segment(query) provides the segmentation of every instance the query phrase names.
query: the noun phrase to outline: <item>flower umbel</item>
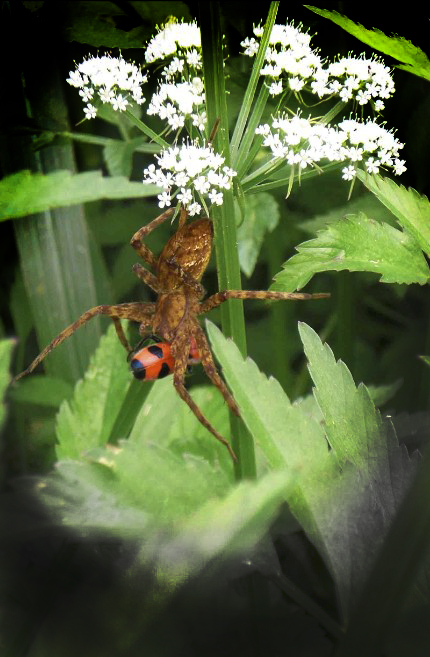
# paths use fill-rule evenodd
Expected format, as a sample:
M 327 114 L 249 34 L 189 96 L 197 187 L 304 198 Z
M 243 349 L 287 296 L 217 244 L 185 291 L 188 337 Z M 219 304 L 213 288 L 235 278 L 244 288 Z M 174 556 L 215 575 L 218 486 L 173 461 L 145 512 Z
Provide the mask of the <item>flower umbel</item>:
M 320 98 L 331 95 L 338 95 L 343 102 L 353 100 L 362 105 L 372 102 L 374 109 L 379 112 L 384 106 L 383 100 L 389 98 L 395 91 L 390 69 L 378 58 L 372 56 L 369 60 L 363 55 L 358 57 L 350 56 L 341 58 L 334 62 L 326 64 L 315 50 L 310 47 L 311 36 L 292 24 L 274 26 L 270 35 L 265 57 L 266 64 L 260 73 L 270 79 L 269 90 L 272 95 L 280 95 L 286 87 L 296 93 L 307 87 Z M 261 37 L 263 29 L 259 26 L 254 29 L 255 37 L 245 39 L 241 45 L 245 47 L 244 55 L 254 56 L 258 49 L 259 43 L 257 39 Z
M 369 173 L 378 173 L 380 168 L 393 169 L 395 174 L 399 175 L 405 171 L 404 161 L 399 159 L 399 151 L 404 145 L 397 140 L 392 133 L 374 121 L 360 122 L 354 119 L 343 120 L 336 126 L 324 125 L 299 116 L 279 117 L 274 119 L 271 127 L 267 124 L 259 126 L 256 132 L 264 136 L 263 145 L 270 148 L 274 158 L 283 158 L 292 166 L 297 165 L 301 171 L 309 164 L 313 165 L 324 160 L 350 163 L 342 171 L 344 180 L 351 180 L 355 175 L 355 163 L 362 161 Z
M 150 40 L 144 57 L 149 64 L 159 59 L 163 59 L 177 52 L 186 51 L 190 53 L 194 53 L 196 48 L 201 49 L 201 44 L 200 29 L 196 23 L 180 23 L 172 22 L 163 26 L 159 31 L 157 35 Z
M 155 156 L 158 161 L 158 168 L 152 163 L 144 172 L 144 183 L 153 183 L 163 188 L 163 193 L 158 196 L 160 207 L 170 206 L 172 199 L 176 197 L 188 211 L 191 216 L 198 214 L 202 209 L 202 204 L 196 200 L 196 196 L 201 199 L 208 197 L 213 204 L 222 205 L 224 189 L 230 189 L 232 178 L 237 174 L 232 169 L 224 165 L 224 157 L 216 153 L 211 145 L 201 146 L 196 142 L 185 142 L 180 146 L 174 146 Z
M 147 82 L 147 78 L 135 64 L 128 62 L 121 57 L 116 58 L 108 55 L 100 57 L 90 57 L 77 66 L 75 70 L 70 72 L 67 81 L 71 85 L 80 89 L 80 95 L 87 104 L 84 110 L 86 118 L 94 118 L 97 113 L 97 107 L 87 101 L 98 97 L 102 103 L 110 103 L 115 111 L 124 111 L 129 103 L 133 101 L 138 104 L 142 104 L 146 100 L 142 95 L 141 85 Z
M 175 55 L 162 70 L 161 75 L 164 80 L 152 97 L 148 109 L 148 114 L 157 115 L 174 130 L 180 129 L 185 126 L 185 122 L 188 118 L 200 131 L 204 130 L 206 121 L 204 85 L 201 75 L 202 66 L 200 28 L 194 23 L 173 23 L 166 24 L 149 43 L 145 55 L 146 60 L 150 63 L 160 59 L 165 59 Z

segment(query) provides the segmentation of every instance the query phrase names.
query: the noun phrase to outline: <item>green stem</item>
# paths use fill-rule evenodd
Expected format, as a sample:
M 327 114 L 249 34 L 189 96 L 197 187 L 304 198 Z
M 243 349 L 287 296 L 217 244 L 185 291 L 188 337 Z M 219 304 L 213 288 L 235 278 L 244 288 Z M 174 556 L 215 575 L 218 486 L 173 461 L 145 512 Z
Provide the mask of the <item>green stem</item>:
M 356 323 L 355 311 L 356 303 L 354 289 L 354 275 L 350 272 L 344 271 L 337 274 L 337 320 L 336 335 L 337 339 L 336 350 L 336 356 L 345 362 L 353 375 L 355 370 L 355 363 Z
M 152 140 L 163 148 L 169 148 L 170 144 L 163 139 L 130 111 L 131 110 L 126 109 L 126 114 L 130 121 Z
M 293 331 L 295 311 L 293 303 L 270 303 L 269 308 L 268 333 L 270 337 L 271 351 L 277 356 L 273 360 L 270 373 L 277 379 L 291 399 L 293 388 L 293 372 L 291 367 L 292 357 L 291 341 L 288 336 Z M 281 225 L 280 224 L 266 237 L 266 248 L 270 279 L 272 280 L 280 270 L 285 254 L 284 250 L 285 246 Z
M 219 7 L 217 2 L 200 3 L 203 62 L 208 123 L 210 128 L 214 125 L 216 120 L 220 119 L 220 125 L 214 140 L 214 149 L 223 154 L 227 167 L 231 163 L 228 130 L 228 116 L 225 84 Z M 241 289 L 241 279 L 238 255 L 233 191 L 229 190 L 224 193 L 224 205 L 215 207 L 212 213 L 215 232 L 215 246 L 218 274 L 219 289 Z M 255 478 L 256 472 L 254 445 L 243 424 L 234 417 L 231 422 L 233 439 L 232 444 L 239 461 L 235 469 L 237 479 L 248 478 Z M 246 341 L 243 305 L 241 301 L 230 301 L 221 306 L 222 329 L 225 335 L 232 337 L 243 355 L 246 356 Z

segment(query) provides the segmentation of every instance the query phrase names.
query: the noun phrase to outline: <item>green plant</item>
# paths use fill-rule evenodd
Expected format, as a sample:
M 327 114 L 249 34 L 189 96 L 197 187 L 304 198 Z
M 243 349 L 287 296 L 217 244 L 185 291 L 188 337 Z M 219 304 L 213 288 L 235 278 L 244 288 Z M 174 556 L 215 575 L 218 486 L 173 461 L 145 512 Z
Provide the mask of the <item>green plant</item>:
M 422 577 L 426 570 L 430 526 L 427 505 L 417 506 L 428 490 L 428 458 L 400 443 L 416 431 L 418 419 L 385 416 L 377 409 L 401 387 L 392 378 L 389 386 L 357 386 L 353 380 L 371 372 L 375 353 L 363 348 L 361 359 L 355 355 L 353 309 L 376 276 L 400 298 L 403 286 L 428 283 L 430 247 L 428 198 L 376 173 L 383 165 L 401 174 L 400 141 L 374 121 L 349 117 L 347 91 L 359 102 L 369 93 L 376 112 L 382 108 L 366 81 L 338 89 L 335 64 L 325 79 L 316 53 L 307 52 L 309 75 L 294 76 L 291 86 L 280 86 L 274 45 L 271 62 L 263 62 L 279 4 L 272 2 L 264 28 L 243 45 L 255 59 L 243 85 L 236 60 L 225 63 L 218 3 L 204 3 L 201 8 L 202 74 L 195 53 L 187 59 L 188 77 L 179 83 L 176 68 L 165 64 L 164 83 L 187 84 L 186 92 L 194 97 L 191 111 L 171 111 L 163 125 L 151 116 L 165 110 L 171 89 L 160 87 L 153 96 L 150 118 L 140 112 L 142 76 L 136 66 L 127 69 L 133 82 L 110 93 L 96 106 L 87 84 L 81 84 L 88 119 L 98 115 L 119 132 L 114 138 L 61 129 L 40 133 L 40 142 L 60 138 L 102 147 L 109 174 L 19 171 L 0 182 L 1 218 L 15 219 L 26 287 L 42 346 L 69 322 L 70 305 L 77 304 L 75 292 L 89 280 L 94 301 L 81 306 L 76 316 L 85 308 L 129 292 L 127 240 L 143 222 L 135 213 L 152 218 L 155 211 L 141 198 L 157 194 L 160 205 L 179 200 L 194 215 L 204 207 L 215 223 L 218 289 L 240 289 L 240 270 L 256 277 L 261 260 L 275 279 L 272 290 L 295 291 L 317 276 L 318 289 L 329 289 L 337 271 L 337 318 L 331 301 L 309 306 L 310 320 L 348 363 L 338 361 L 310 326 L 301 322 L 298 336 L 293 334 L 293 308 L 273 308 L 250 324 L 249 334 L 258 333 L 254 358 L 279 377 L 267 377 L 246 354 L 245 322 L 240 302 L 224 304 L 219 316 L 222 332 L 209 321 L 206 330 L 223 374 L 241 410 L 243 424 L 230 419 L 218 390 L 205 386 L 192 388 L 194 399 L 223 436 L 230 432 L 239 438 L 241 461 L 235 471 L 223 447 L 213 442 L 177 397 L 169 378 L 147 387 L 130 378 L 122 349 L 111 329 L 102 337 L 94 354 L 85 335 L 47 364 L 47 373 L 27 380 L 9 392 L 23 471 L 38 472 L 32 491 L 55 525 L 67 528 L 76 541 L 102 536 L 132 549 L 120 578 L 118 604 L 112 592 L 106 605 L 96 606 L 99 622 L 111 617 L 106 607 L 115 607 L 118 621 L 105 631 L 112 654 L 137 654 L 136 646 L 190 582 L 204 580 L 206 572 L 243 560 L 252 576 L 247 599 L 256 618 L 270 605 L 265 596 L 267 582 L 288 597 L 316 631 L 314 654 L 379 655 L 421 654 L 396 652 L 396 639 L 412 614 L 428 610 L 429 594 Z M 169 176 L 177 176 L 180 146 L 167 158 L 165 149 L 186 130 L 199 150 L 217 118 L 221 123 L 213 144 L 234 183 L 202 170 L 175 188 Z M 398 60 L 410 71 L 427 79 L 430 65 L 422 53 L 401 39 L 367 31 L 337 14 L 315 9 Z M 121 225 L 110 206 L 106 216 L 94 205 L 89 234 L 85 222 L 49 217 L 59 206 L 128 198 L 140 199 L 121 208 Z M 320 184 L 311 222 L 281 221 L 280 193 L 299 197 Z M 311 578 L 299 579 L 277 559 L 297 555 L 290 543 L 299 530 L 321 559 L 320 571 L 306 550 L 298 553 Z M 324 80 L 338 93 L 322 116 L 320 104 L 299 112 L 298 105 L 309 103 L 311 82 Z M 30 333 L 22 282 L 18 279 L 12 295 L 13 316 L 22 339 Z M 325 198 L 342 168 L 344 180 L 356 180 L 349 204 L 340 208 Z M 392 95 L 391 78 L 377 58 L 349 58 L 358 69 L 373 62 L 383 94 Z M 135 153 L 158 157 L 158 168 L 146 161 L 145 184 L 129 180 Z M 400 322 L 393 305 L 375 294 L 372 310 Z M 122 244 L 109 275 L 99 247 Z M 303 345 L 314 389 L 309 393 L 303 364 L 292 374 Z M 79 247 L 87 266 L 70 265 L 72 244 Z M 285 243 L 298 245 L 279 272 Z M 285 551 L 272 545 L 276 527 L 285 540 Z M 162 231 L 150 246 L 157 254 L 167 238 Z M 144 573 L 151 573 L 144 593 L 134 585 Z M 45 283 L 56 271 L 60 282 L 55 291 Z M 126 57 L 110 58 L 111 65 L 126 66 Z M 424 377 L 419 392 L 422 401 L 429 393 Z M 342 271 L 363 273 L 352 282 Z M 20 346 L 17 372 L 26 359 Z M 127 32 L 128 45 L 142 37 Z M 21 216 L 45 212 L 37 221 Z M 27 437 L 38 457 L 31 461 Z M 287 136 L 295 131 L 296 143 L 287 145 Z M 387 334 L 375 332 L 374 346 Z M 99 282 L 111 279 L 113 292 Z M 337 79 L 346 83 L 346 67 Z M 303 230 L 312 237 L 301 243 Z M 285 623 L 293 616 L 285 607 Z M 172 32 L 182 28 L 171 20 Z M 364 171 L 353 160 L 365 162 Z

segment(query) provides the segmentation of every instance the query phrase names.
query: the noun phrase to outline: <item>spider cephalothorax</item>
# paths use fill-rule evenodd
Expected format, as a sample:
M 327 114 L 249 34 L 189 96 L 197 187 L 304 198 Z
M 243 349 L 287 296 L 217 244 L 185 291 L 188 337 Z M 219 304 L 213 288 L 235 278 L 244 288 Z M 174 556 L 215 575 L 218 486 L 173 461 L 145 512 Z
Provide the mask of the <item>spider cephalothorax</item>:
M 178 230 L 168 241 L 157 258 L 143 242 L 149 233 L 172 215 L 174 209 L 169 209 L 151 222 L 137 231 L 131 240 L 131 245 L 148 265 L 154 270 L 154 274 L 139 264 L 135 264 L 132 271 L 158 295 L 156 302 L 139 302 L 97 306 L 87 311 L 75 322 L 60 333 L 35 359 L 27 369 L 17 376 L 16 380 L 29 373 L 57 346 L 81 326 L 95 316 L 102 314 L 112 317 L 120 341 L 130 354 L 132 350 L 121 327 L 120 318 L 140 322 L 139 332 L 143 336 L 153 333 L 160 337 L 165 346 L 163 355 L 173 373 L 173 383 L 178 393 L 191 409 L 198 419 L 228 450 L 234 461 L 236 457 L 227 440 L 220 435 L 198 408 L 184 384 L 190 357 L 194 352 L 195 360 L 199 359 L 208 377 L 221 392 L 231 411 L 239 416 L 239 408 L 216 368 L 206 336 L 198 320 L 199 315 L 204 314 L 229 299 L 298 300 L 324 298 L 330 295 L 265 291 L 225 290 L 217 293 L 204 300 L 205 291 L 200 282 L 210 258 L 213 234 L 212 222 L 205 217 L 188 224 L 186 211 L 181 211 Z M 171 350 L 167 358 L 167 344 Z

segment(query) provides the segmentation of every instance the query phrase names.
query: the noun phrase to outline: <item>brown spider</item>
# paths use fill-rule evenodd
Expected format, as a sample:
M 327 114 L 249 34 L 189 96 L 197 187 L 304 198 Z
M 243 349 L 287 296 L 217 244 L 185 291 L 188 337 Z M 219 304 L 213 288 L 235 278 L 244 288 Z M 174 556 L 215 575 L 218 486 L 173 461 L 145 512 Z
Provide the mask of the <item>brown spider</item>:
M 76 321 L 61 332 L 34 360 L 29 367 L 16 377 L 15 381 L 28 374 L 55 348 L 81 326 L 97 315 L 106 315 L 112 317 L 119 339 L 128 352 L 133 352 L 121 327 L 120 318 L 140 322 L 139 333 L 144 336 L 152 332 L 169 344 L 174 361 L 173 370 L 173 383 L 179 395 L 188 405 L 200 422 L 227 448 L 233 460 L 237 460 L 229 443 L 212 426 L 192 399 L 184 384 L 192 344 L 197 347 L 204 370 L 211 381 L 221 392 L 230 409 L 235 415 L 240 416 L 239 408 L 216 368 L 206 336 L 197 318 L 229 299 L 296 300 L 318 299 L 330 296 L 323 293 L 313 294 L 270 291 L 226 290 L 217 293 L 202 301 L 205 291 L 200 281 L 210 259 L 213 233 L 212 221 L 205 217 L 187 224 L 187 211 L 181 210 L 178 230 L 167 242 L 159 257 L 155 256 L 143 241 L 148 234 L 171 216 L 174 210 L 169 209 L 135 233 L 131 240 L 131 245 L 143 260 L 155 270 L 155 275 L 138 263 L 133 266 L 134 273 L 154 291 L 159 295 L 156 302 L 138 302 L 96 306 L 87 311 Z

